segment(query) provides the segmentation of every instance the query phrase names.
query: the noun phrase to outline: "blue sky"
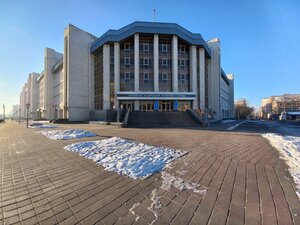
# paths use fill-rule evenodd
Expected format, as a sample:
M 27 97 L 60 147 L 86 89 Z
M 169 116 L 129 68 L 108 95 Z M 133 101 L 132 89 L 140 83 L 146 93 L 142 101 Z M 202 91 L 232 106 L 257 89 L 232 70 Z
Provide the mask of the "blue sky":
M 286 93 L 300 93 L 300 74 L 299 70 L 300 60 L 300 0 L 262 0 L 240 1 L 219 0 L 177 1 L 142 0 L 130 1 L 118 1 L 114 0 L 106 1 L 20 1 L 0 0 L 0 114 L 2 110 L 2 104 L 6 104 L 7 111 L 11 109 L 11 104 L 17 104 L 19 100 L 19 93 L 30 72 L 41 72 L 43 68 L 43 56 L 45 47 L 50 47 L 62 52 L 63 46 L 63 32 L 68 23 L 72 24 L 99 37 L 109 29 L 118 29 L 134 21 L 153 21 L 153 9 L 156 8 L 156 22 L 174 22 L 195 33 L 201 33 L 205 41 L 218 36 L 221 41 L 221 62 L 225 73 L 235 73 L 235 99 L 245 98 L 254 106 L 259 106 L 261 98 Z

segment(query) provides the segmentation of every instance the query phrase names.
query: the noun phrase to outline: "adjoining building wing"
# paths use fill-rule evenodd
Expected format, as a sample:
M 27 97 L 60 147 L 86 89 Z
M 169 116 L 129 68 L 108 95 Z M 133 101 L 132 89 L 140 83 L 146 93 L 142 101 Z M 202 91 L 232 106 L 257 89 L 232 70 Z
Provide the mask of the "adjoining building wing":
M 144 112 L 155 111 L 165 112 L 176 111 L 183 111 L 190 109 L 203 113 L 209 114 L 211 119 L 217 120 L 229 118 L 233 118 L 234 86 L 232 74 L 225 75 L 220 63 L 220 41 L 216 38 L 205 42 L 201 34 L 193 33 L 174 23 L 141 22 L 137 21 L 117 30 L 109 30 L 98 38 L 72 25 L 68 25 L 64 32 L 64 47 L 63 54 L 59 53 L 52 49 L 46 48 L 43 73 L 37 78 L 38 98 L 36 117 L 50 119 L 67 119 L 71 121 L 96 120 L 107 120 L 116 117 L 116 109 L 127 109 Z M 24 89 L 19 99 L 28 99 L 28 91 Z

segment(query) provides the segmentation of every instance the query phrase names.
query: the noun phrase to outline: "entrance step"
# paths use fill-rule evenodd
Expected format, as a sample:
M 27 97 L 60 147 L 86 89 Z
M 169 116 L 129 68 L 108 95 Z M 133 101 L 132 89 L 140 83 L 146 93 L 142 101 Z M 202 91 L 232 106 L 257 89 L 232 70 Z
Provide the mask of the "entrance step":
M 134 111 L 129 114 L 128 122 L 127 126 L 130 127 L 146 128 L 165 127 L 197 127 L 201 126 L 199 122 L 194 119 L 188 112 L 140 112 Z

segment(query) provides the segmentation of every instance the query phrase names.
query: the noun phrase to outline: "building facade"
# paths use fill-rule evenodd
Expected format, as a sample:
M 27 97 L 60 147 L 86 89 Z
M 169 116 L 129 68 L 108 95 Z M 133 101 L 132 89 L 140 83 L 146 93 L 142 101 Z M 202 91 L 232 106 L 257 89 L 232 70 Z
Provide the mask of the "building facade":
M 283 94 L 285 95 L 276 96 L 272 96 L 268 98 L 264 98 L 261 103 L 261 107 L 262 115 L 263 118 L 267 118 L 268 114 L 270 115 L 274 115 L 279 116 L 284 110 L 286 113 L 293 112 L 300 112 L 300 94 Z
M 28 94 L 28 88 L 27 83 L 25 83 L 22 88 L 20 95 L 20 117 L 25 118 L 26 116 L 27 109 L 26 108 L 26 104 L 29 103 Z
M 120 108 L 138 111 L 183 111 L 187 109 L 201 110 L 210 113 L 215 120 L 233 118 L 234 112 L 234 80 L 232 74 L 225 75 L 220 63 L 220 42 L 217 38 L 206 42 L 200 34 L 193 33 L 176 24 L 170 23 L 135 22 L 118 30 L 110 30 L 98 38 L 72 25 L 68 26 L 64 32 L 64 49 L 63 54 L 59 53 L 52 49 L 46 48 L 44 62 L 44 71 L 36 77 L 35 86 L 37 90 L 35 94 L 38 101 L 34 104 L 36 112 L 35 117 L 51 119 L 62 118 L 72 121 L 93 120 L 105 120 L 107 115 Z

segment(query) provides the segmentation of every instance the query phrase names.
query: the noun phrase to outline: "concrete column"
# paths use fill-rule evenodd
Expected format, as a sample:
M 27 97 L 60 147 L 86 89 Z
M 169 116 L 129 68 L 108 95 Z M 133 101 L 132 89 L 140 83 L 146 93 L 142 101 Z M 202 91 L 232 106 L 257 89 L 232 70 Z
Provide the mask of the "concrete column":
M 115 104 L 115 108 L 118 109 L 119 107 L 119 101 L 117 99 L 117 92 L 120 91 L 120 45 L 117 41 L 115 44 L 114 42 L 114 92 L 115 90 L 114 96 L 115 96 L 114 100 Z
M 196 93 L 197 92 L 197 53 L 196 49 L 197 50 L 196 46 L 190 46 L 190 83 L 191 91 Z M 196 98 L 197 99 L 193 100 L 193 109 L 197 109 L 198 107 L 198 95 L 196 94 Z
M 56 62 L 55 56 L 55 52 L 53 49 L 47 48 L 45 49 L 44 66 L 44 97 L 44 106 L 46 110 L 46 118 L 49 119 L 54 119 L 53 100 L 53 76 L 52 69 Z M 28 103 L 28 99 L 29 95 L 28 95 L 27 96 L 26 103 Z M 29 83 L 28 85 L 28 94 L 29 94 Z M 26 107 L 25 109 L 25 114 L 26 112 Z
M 110 109 L 110 46 L 106 44 L 103 47 L 103 110 L 107 110 Z
M 172 42 L 172 91 L 174 92 L 178 92 L 178 39 L 176 35 L 173 35 Z
M 89 107 L 90 111 L 94 111 L 95 109 L 95 76 L 94 71 L 95 65 L 94 56 L 93 54 L 89 54 L 88 61 L 88 65 L 89 85 Z M 89 49 L 90 49 L 91 43 L 89 43 L 88 48 Z
M 159 38 L 158 34 L 154 34 L 154 57 L 153 55 L 154 59 L 154 91 L 157 92 L 159 91 Z
M 139 100 L 135 100 L 134 105 L 134 111 L 139 111 L 139 108 L 140 104 Z
M 212 55 L 210 62 L 210 66 L 209 83 L 209 87 L 208 85 L 209 91 L 210 96 L 211 94 L 211 99 L 210 104 L 214 113 L 214 116 L 213 114 L 215 120 L 219 120 L 220 118 L 220 79 L 221 75 L 220 48 L 220 43 L 219 39 L 216 38 L 209 41 L 207 43 L 211 50 Z
M 134 36 L 134 88 L 135 92 L 138 92 L 139 90 L 139 35 L 137 32 Z
M 229 113 L 228 117 L 230 118 L 234 118 L 234 110 L 235 112 L 234 107 L 234 75 L 232 74 L 228 74 L 226 75 L 228 79 L 230 84 L 229 89 Z
M 199 94 L 200 100 L 199 98 L 200 103 L 199 108 L 203 110 L 205 109 L 205 52 L 203 48 L 199 48 L 199 77 L 200 75 L 199 83 L 200 91 L 199 89 L 200 96 Z

